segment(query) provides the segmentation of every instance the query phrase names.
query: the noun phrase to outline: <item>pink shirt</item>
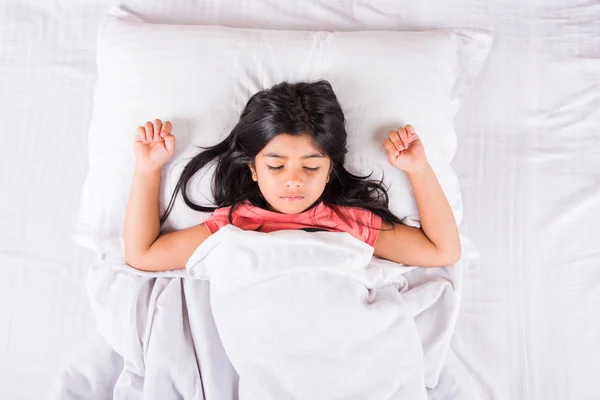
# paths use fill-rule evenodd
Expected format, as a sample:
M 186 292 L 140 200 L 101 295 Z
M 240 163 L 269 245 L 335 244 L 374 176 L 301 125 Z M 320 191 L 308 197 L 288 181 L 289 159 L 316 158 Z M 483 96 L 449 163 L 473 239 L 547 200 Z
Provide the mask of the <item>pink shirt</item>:
M 263 227 L 259 230 L 266 233 L 278 230 L 295 230 L 300 229 L 307 230 L 314 229 L 338 232 L 346 232 L 374 247 L 381 225 L 382 218 L 368 210 L 356 207 L 336 206 L 328 207 L 322 201 L 316 206 L 299 214 L 284 214 L 256 207 L 247 202 L 237 207 L 232 216 L 233 225 L 245 230 L 257 230 L 262 223 Z M 228 214 L 231 207 L 224 207 L 215 210 L 211 216 L 204 221 L 212 234 L 228 223 Z

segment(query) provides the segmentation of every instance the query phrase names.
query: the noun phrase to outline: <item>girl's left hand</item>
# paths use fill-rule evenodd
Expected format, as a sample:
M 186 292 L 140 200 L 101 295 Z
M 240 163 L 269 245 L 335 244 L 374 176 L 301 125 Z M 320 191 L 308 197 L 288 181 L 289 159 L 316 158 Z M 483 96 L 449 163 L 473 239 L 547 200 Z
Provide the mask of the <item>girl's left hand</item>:
M 420 171 L 430 165 L 426 157 L 423 145 L 416 133 L 412 125 L 406 125 L 405 128 L 400 127 L 397 131 L 390 131 L 388 137 L 384 141 L 383 146 L 387 154 L 389 163 L 407 173 Z

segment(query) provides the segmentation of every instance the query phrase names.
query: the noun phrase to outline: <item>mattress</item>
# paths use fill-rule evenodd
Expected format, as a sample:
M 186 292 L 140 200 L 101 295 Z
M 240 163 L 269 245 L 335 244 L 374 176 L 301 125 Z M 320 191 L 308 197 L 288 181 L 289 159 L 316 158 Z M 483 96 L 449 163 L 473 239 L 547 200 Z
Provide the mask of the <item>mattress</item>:
M 600 3 L 560 0 L 539 2 L 466 0 L 435 1 L 306 1 L 302 2 L 186 0 L 176 2 L 128 0 L 118 3 L 148 21 L 276 29 L 363 30 L 416 30 L 451 27 L 487 28 L 496 34 L 494 46 L 478 80 L 455 119 L 459 147 L 453 165 L 460 178 L 464 209 L 461 231 L 473 240 L 481 256 L 465 267 L 463 301 L 452 345 L 452 361 L 469 376 L 480 399 L 600 399 L 600 390 L 593 385 L 600 369 L 600 242 L 595 231 L 600 225 L 600 23 Z M 66 1 L 5 0 L 0 6 L 0 116 L 2 123 L 0 154 L 0 184 L 3 189 L 0 208 L 0 399 L 43 399 L 65 367 L 88 350 L 95 337 L 95 325 L 84 288 L 87 272 L 98 256 L 76 245 L 71 236 L 87 166 L 87 129 L 90 122 L 96 73 L 95 56 L 97 25 L 113 1 Z

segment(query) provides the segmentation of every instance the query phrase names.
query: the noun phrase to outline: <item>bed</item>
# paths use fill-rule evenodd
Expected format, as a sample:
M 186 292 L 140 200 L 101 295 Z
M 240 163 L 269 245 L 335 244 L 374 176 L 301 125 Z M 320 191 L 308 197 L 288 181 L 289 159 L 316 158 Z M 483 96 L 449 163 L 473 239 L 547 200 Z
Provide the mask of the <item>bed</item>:
M 600 6 L 593 2 L 554 1 L 535 3 L 462 0 L 447 2 L 330 1 L 297 3 L 192 1 L 152 2 L 125 1 L 120 4 L 148 21 L 187 24 L 214 24 L 244 28 L 322 30 L 420 30 L 434 28 L 469 27 L 490 29 L 496 36 L 484 76 L 467 96 L 455 120 L 459 148 L 452 164 L 460 179 L 464 210 L 461 230 L 472 239 L 481 256 L 465 267 L 462 303 L 451 345 L 454 364 L 471 378 L 479 399 L 599 399 L 600 391 L 593 382 L 600 368 L 600 244 L 594 229 L 600 225 L 600 46 Z M 84 353 L 94 351 L 96 328 L 84 286 L 91 264 L 98 261 L 96 254 L 76 244 L 71 237 L 87 164 L 87 130 L 90 124 L 96 71 L 95 56 L 97 27 L 112 1 L 7 1 L 0 6 L 0 114 L 3 124 L 0 175 L 3 189 L 0 260 L 3 277 L 0 284 L 0 398 L 33 399 L 46 397 L 64 369 Z

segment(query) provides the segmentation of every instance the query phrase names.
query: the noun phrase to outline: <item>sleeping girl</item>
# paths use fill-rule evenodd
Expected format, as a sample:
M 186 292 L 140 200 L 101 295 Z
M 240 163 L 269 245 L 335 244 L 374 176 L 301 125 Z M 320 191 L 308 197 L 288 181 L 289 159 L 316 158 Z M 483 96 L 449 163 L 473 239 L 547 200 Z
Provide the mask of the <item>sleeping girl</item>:
M 423 267 L 440 267 L 454 264 L 461 258 L 461 251 L 458 230 L 452 210 L 428 161 L 421 141 L 411 124 L 391 131 L 381 144 L 390 164 L 406 173 L 413 190 L 421 221 L 421 228 L 408 227 L 388 209 L 389 198 L 383 182 L 352 174 L 344 166 L 347 149 L 347 135 L 343 111 L 329 82 L 323 80 L 315 82 L 281 83 L 252 95 L 245 107 L 238 122 L 225 140 L 211 147 L 205 147 L 185 166 L 164 215 L 160 219 L 158 202 L 161 168 L 175 152 L 175 139 L 170 122 L 156 119 L 137 128 L 134 138 L 136 162 L 126 213 L 124 232 L 125 257 L 127 264 L 139 270 L 154 271 L 184 269 L 189 258 L 204 240 L 229 223 L 245 230 L 254 230 L 267 233 L 279 230 L 293 230 L 346 232 L 373 247 L 375 256 L 407 265 Z M 198 225 L 160 235 L 160 228 L 170 213 L 175 199 L 180 190 L 187 205 L 197 211 L 212 212 L 210 217 Z M 186 189 L 191 178 L 211 161 L 216 162 L 212 188 L 214 206 L 195 205 L 188 197 Z

